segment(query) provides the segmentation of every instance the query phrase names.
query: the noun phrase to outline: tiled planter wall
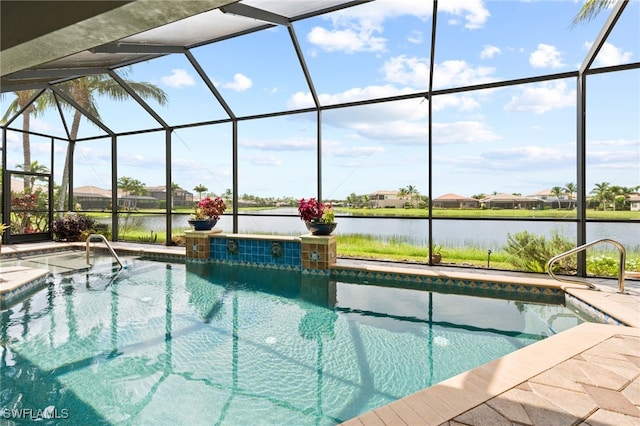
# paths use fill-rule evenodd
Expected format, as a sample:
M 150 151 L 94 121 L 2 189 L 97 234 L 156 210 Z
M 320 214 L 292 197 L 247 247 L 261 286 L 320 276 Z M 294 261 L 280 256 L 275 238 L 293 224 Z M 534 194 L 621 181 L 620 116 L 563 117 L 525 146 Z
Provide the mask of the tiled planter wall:
M 301 237 L 269 236 L 246 234 L 224 234 L 219 231 L 186 231 L 186 253 L 187 261 L 199 261 L 247 266 L 272 268 L 299 271 L 315 274 L 328 275 L 330 266 L 336 263 L 336 236 L 321 236 L 305 235 Z

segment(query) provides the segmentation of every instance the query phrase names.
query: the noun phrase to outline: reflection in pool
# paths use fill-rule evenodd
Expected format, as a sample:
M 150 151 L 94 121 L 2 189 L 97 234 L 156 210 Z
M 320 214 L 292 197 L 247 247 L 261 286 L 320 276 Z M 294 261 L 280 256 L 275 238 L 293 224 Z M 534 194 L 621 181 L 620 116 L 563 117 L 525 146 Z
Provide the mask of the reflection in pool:
M 56 278 L 55 284 L 2 311 L 2 388 L 0 408 L 17 410 L 14 417 L 26 410 L 67 414 L 67 424 L 328 424 L 336 424 L 417 391 L 582 322 L 582 318 L 561 305 L 508 300 L 366 284 L 338 282 L 294 272 L 200 264 L 177 264 L 135 259 L 119 274 L 91 272 Z

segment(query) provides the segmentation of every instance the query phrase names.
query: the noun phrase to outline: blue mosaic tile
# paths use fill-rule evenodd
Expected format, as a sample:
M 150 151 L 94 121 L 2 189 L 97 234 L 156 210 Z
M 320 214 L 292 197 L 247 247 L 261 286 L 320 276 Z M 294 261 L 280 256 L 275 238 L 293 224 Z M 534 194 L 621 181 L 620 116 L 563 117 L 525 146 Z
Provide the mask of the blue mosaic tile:
M 286 266 L 285 270 L 289 270 L 293 268 L 301 268 L 300 246 L 300 242 L 280 241 L 275 242 L 268 239 L 261 240 L 241 239 L 232 240 L 237 243 L 238 249 L 236 253 L 229 252 L 227 248 L 228 239 L 222 238 L 211 238 L 210 255 L 211 259 L 215 261 L 225 260 L 235 264 L 239 264 L 254 267 L 276 267 L 282 265 Z M 276 242 L 282 249 L 282 256 L 274 256 L 272 253 L 272 246 Z
M 50 282 L 52 275 L 50 274 L 46 274 L 17 288 L 5 293 L 0 294 L 0 309 L 4 309 L 10 305 L 15 303 L 21 299 L 45 286 Z
M 586 302 L 583 301 L 570 294 L 566 293 L 565 295 L 565 299 L 568 306 L 572 306 L 595 321 L 607 324 L 618 325 L 628 325 L 615 318 L 599 310 Z

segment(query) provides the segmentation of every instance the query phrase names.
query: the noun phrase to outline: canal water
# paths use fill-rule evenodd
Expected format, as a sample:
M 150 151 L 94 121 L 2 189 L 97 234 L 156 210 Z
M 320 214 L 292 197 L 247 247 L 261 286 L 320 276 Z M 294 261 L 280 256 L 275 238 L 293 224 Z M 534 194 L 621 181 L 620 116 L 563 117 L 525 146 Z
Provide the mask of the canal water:
M 446 219 L 435 219 L 433 223 L 433 239 L 437 244 L 450 247 L 474 247 L 484 249 L 499 249 L 505 245 L 509 235 L 524 231 L 549 237 L 555 232 L 571 240 L 576 239 L 577 227 L 576 223 L 564 223 L 544 221 L 450 220 Z M 372 235 L 380 239 L 397 239 L 418 245 L 428 245 L 428 221 L 424 218 L 418 219 L 369 217 L 365 218 L 347 217 L 337 217 L 338 226 L 334 234 L 363 234 Z M 297 208 L 282 208 L 253 212 L 265 216 L 239 215 L 239 233 L 250 233 L 292 235 L 301 235 L 308 232 L 304 224 L 297 215 Z M 640 251 L 640 223 L 587 223 L 587 241 L 607 238 L 619 241 L 630 251 Z M 137 225 L 152 231 L 164 231 L 165 219 L 161 214 L 156 216 L 137 216 L 135 220 Z M 188 215 L 173 215 L 172 220 L 174 231 L 188 229 Z M 229 215 L 221 218 L 215 227 L 227 232 L 233 232 L 233 218 Z M 281 217 L 290 214 L 294 217 Z

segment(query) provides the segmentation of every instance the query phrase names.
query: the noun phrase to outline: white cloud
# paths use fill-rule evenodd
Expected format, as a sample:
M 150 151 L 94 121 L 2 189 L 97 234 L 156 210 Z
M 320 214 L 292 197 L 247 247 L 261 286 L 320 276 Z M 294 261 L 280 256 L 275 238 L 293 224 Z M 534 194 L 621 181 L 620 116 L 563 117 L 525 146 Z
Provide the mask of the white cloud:
M 475 29 L 483 27 L 490 15 L 482 0 L 451 0 L 438 3 L 438 11 L 447 12 L 453 15 L 464 17 L 465 28 L 471 29 Z M 450 22 L 450 24 L 458 24 L 458 22 Z
M 439 164 L 446 165 L 452 168 L 461 170 L 466 174 L 486 173 L 494 176 L 504 174 L 512 179 L 514 171 L 535 169 L 539 171 L 543 169 L 557 171 L 575 162 L 575 155 L 574 150 L 534 146 L 527 146 L 498 149 L 474 155 L 439 157 L 435 159 Z
M 589 163 L 589 167 L 596 167 L 606 169 L 620 169 L 624 175 L 631 177 L 632 183 L 635 179 L 637 185 L 637 177 L 640 170 L 640 139 L 614 139 L 610 140 L 588 140 L 587 160 Z M 636 178 L 632 178 L 635 174 Z
M 31 130 L 46 133 L 53 131 L 53 129 L 52 125 L 48 122 L 35 117 L 31 116 L 30 120 Z
M 274 155 L 268 154 L 270 155 L 259 155 L 251 156 L 247 158 L 251 164 L 255 165 L 266 166 L 280 166 L 283 162 Z
M 633 53 L 628 51 L 624 51 L 611 43 L 605 42 L 596 56 L 595 63 L 596 66 L 611 66 L 623 64 L 630 62 L 633 55 Z M 584 42 L 585 51 L 591 49 L 593 42 Z
M 398 83 L 423 90 L 426 90 L 428 86 L 429 66 L 428 60 L 424 58 L 409 57 L 403 55 L 391 58 L 384 63 L 382 70 L 384 80 L 394 83 Z
M 501 49 L 495 46 L 489 45 L 485 45 L 482 50 L 480 54 L 481 59 L 490 59 L 494 57 L 495 55 L 500 54 L 502 53 Z
M 491 82 L 497 79 L 491 75 L 495 72 L 495 68 L 482 66 L 474 68 L 465 61 L 461 60 L 451 60 L 445 61 L 440 64 L 436 64 L 434 72 L 434 87 L 440 88 L 443 87 L 462 86 L 486 83 Z
M 108 150 L 97 150 L 84 144 L 77 146 L 76 151 L 76 157 L 79 153 L 86 163 L 92 163 L 99 162 L 110 163 L 111 159 L 111 152 Z
M 373 86 L 368 86 L 364 88 L 355 88 L 349 89 L 343 92 L 332 94 L 319 94 L 321 104 L 326 105 L 331 105 L 362 100 L 388 97 L 412 93 L 416 93 L 414 89 L 408 88 L 399 89 L 392 85 L 384 85 L 382 86 L 377 85 Z M 293 109 L 305 108 L 313 105 L 313 101 L 310 93 L 306 92 L 296 92 L 287 102 L 288 108 Z
M 432 12 L 432 2 L 428 1 L 404 0 L 378 0 L 369 6 L 352 8 L 345 10 L 341 16 L 345 16 L 353 18 L 366 20 L 374 22 L 382 22 L 386 19 L 406 15 L 411 15 L 416 16 L 423 20 L 430 19 Z M 438 4 L 438 10 L 449 14 L 459 18 L 458 22 L 465 22 L 465 27 L 471 29 L 478 28 L 482 26 L 490 15 L 482 0 L 447 0 Z
M 534 87 L 528 85 L 517 95 L 513 96 L 511 100 L 504 108 L 505 111 L 526 112 L 532 112 L 535 114 L 541 114 L 551 110 L 574 106 L 576 101 L 576 94 L 575 90 L 570 90 L 565 81 L 551 81 L 542 83 Z
M 443 96 L 435 96 L 433 100 L 433 111 L 441 111 L 450 108 L 455 108 L 459 111 L 468 112 L 480 109 L 480 105 L 478 101 L 472 97 L 467 95 L 453 94 Z
M 562 159 L 566 160 L 569 153 L 554 147 L 528 146 L 524 146 L 522 147 L 517 147 L 500 149 L 488 152 L 484 154 L 484 157 L 496 161 L 501 161 L 505 160 L 510 162 L 516 160 L 525 160 L 530 162 L 547 161 Z
M 196 85 L 194 79 L 188 74 L 186 70 L 182 69 L 172 69 L 170 76 L 162 76 L 161 79 L 162 83 L 169 87 L 173 87 L 177 88 Z
M 432 2 L 428 1 L 404 0 L 380 0 L 357 7 L 349 8 L 330 14 L 323 18 L 331 22 L 331 28 L 326 28 L 319 26 L 314 27 L 307 36 L 310 43 L 328 51 L 342 51 L 348 53 L 363 51 L 372 51 L 377 52 L 386 50 L 386 39 L 380 36 L 384 30 L 383 24 L 385 20 L 407 15 L 413 16 L 423 20 L 430 19 L 432 12 Z M 466 28 L 473 29 L 482 27 L 490 15 L 482 0 L 449 0 L 440 3 L 439 10 L 462 19 L 456 19 L 456 24 L 463 21 Z M 422 36 L 418 37 L 412 33 L 408 40 L 414 43 L 422 40 Z
M 419 145 L 428 145 L 428 128 L 422 120 L 405 120 L 399 119 L 389 120 L 381 116 L 380 120 L 362 121 L 349 121 L 349 117 L 343 117 L 343 124 L 357 131 L 358 135 L 364 138 L 378 140 L 385 144 L 410 146 Z M 462 122 L 452 123 L 434 123 L 433 127 L 434 135 L 434 143 L 439 144 L 484 142 L 497 140 L 501 138 L 483 123 L 474 121 Z
M 252 80 L 244 75 L 240 73 L 236 73 L 234 76 L 233 82 L 221 83 L 221 87 L 233 90 L 237 92 L 242 92 L 248 90 L 252 85 Z
M 502 138 L 486 125 L 486 123 L 475 121 L 460 121 L 449 123 L 433 123 L 433 138 L 434 144 L 476 143 L 497 141 Z
M 497 80 L 493 75 L 495 68 L 482 66 L 474 68 L 465 61 L 461 60 L 449 60 L 435 65 L 434 76 L 434 84 L 435 88 L 480 84 Z M 428 58 L 409 57 L 404 55 L 400 55 L 389 59 L 385 62 L 381 70 L 385 81 L 402 84 L 420 90 L 426 90 L 428 85 L 429 69 Z
M 315 106 L 313 98 L 310 92 L 296 92 L 288 99 L 287 104 L 287 108 L 292 109 L 298 109 L 314 107 Z
M 421 44 L 423 41 L 424 37 L 422 31 L 414 30 L 407 37 L 407 41 L 408 41 L 413 44 Z
M 386 39 L 381 37 L 377 37 L 373 35 L 374 29 L 352 29 L 352 28 L 340 30 L 336 29 L 328 30 L 321 27 L 316 27 L 312 29 L 308 35 L 309 42 L 327 51 L 342 51 L 346 53 L 353 53 L 363 51 L 384 51 L 385 47 Z
M 356 123 L 351 125 L 357 129 L 358 133 L 364 137 L 381 141 L 388 144 L 395 145 L 427 145 L 428 141 L 428 129 L 424 122 L 395 120 L 383 122 L 376 121 Z
M 425 143 L 428 137 L 427 132 L 426 119 L 428 112 L 428 102 L 424 99 L 413 99 L 404 101 L 366 105 L 333 111 L 326 111 L 323 115 L 323 120 L 327 124 L 335 127 L 354 130 L 360 137 L 376 139 L 391 144 L 413 145 Z M 356 100 L 391 96 L 406 93 L 407 89 L 398 89 L 389 85 L 351 89 L 337 94 L 320 94 L 320 100 L 322 104 L 334 104 Z M 439 111 L 449 108 L 454 108 L 459 111 L 468 112 L 480 109 L 480 104 L 471 96 L 460 94 L 452 94 L 444 96 L 435 97 L 433 103 L 434 110 Z M 462 123 L 458 126 L 464 128 L 460 133 L 476 134 L 479 140 L 493 140 L 496 136 L 479 124 Z M 310 103 L 310 94 L 298 92 L 288 102 L 290 108 L 299 108 Z M 467 141 L 463 137 L 457 137 L 455 141 L 460 142 Z
M 359 158 L 367 158 L 374 154 L 379 154 L 385 151 L 382 146 L 345 146 L 341 141 L 335 140 L 323 140 L 323 154 L 332 157 Z
M 242 147 L 264 151 L 315 151 L 317 147 L 317 140 L 310 138 L 303 139 L 267 140 L 249 140 L 245 139 L 238 142 Z M 329 139 L 323 139 L 323 155 L 334 157 L 359 158 L 365 158 L 375 153 L 380 153 L 384 152 L 383 146 L 346 146 L 342 141 Z M 278 165 L 282 162 L 271 155 L 257 155 L 249 158 L 252 163 L 264 165 L 265 164 L 273 164 Z
M 624 146 L 631 146 L 640 147 L 640 140 L 615 139 L 616 140 L 589 140 L 588 143 L 590 147 L 607 146 L 613 146 L 617 148 Z
M 301 139 L 289 139 L 267 140 L 248 140 L 244 139 L 239 141 L 239 144 L 244 147 L 270 151 L 308 151 L 316 149 L 316 140 L 308 138 L 306 139 L 299 138 Z
M 545 67 L 558 68 L 564 66 L 564 63 L 562 61 L 561 53 L 557 50 L 555 46 L 547 45 L 549 44 L 539 43 L 537 49 L 537 50 L 532 53 L 529 58 L 529 61 L 532 66 L 538 68 L 547 68 Z
M 605 166 L 608 168 L 623 168 L 627 170 L 632 170 L 632 168 L 638 171 L 638 161 L 640 158 L 638 151 L 628 150 L 622 150 L 600 151 L 589 150 L 587 153 L 587 160 L 589 163 L 590 167 L 598 165 Z

